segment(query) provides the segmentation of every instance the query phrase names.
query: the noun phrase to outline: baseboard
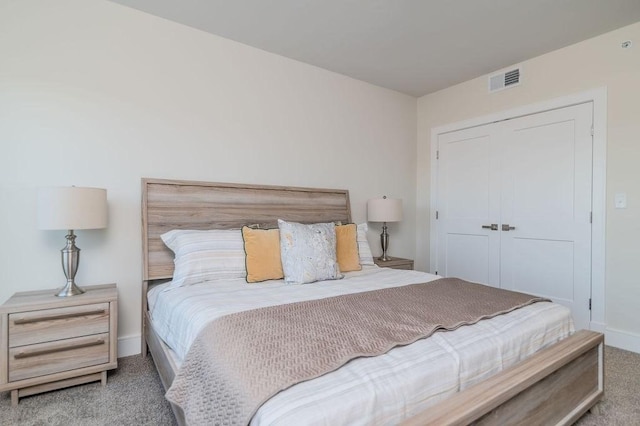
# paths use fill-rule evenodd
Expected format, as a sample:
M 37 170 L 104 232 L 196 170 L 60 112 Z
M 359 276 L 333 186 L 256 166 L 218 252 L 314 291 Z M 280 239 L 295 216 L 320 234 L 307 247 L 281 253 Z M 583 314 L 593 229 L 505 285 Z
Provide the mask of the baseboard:
M 640 353 L 640 335 L 638 334 L 628 332 L 611 328 L 606 328 L 605 333 L 605 343 L 606 345 L 630 351 L 637 353 Z
M 132 336 L 118 337 L 118 358 L 123 357 L 135 355 L 141 353 L 141 335 L 134 335 Z

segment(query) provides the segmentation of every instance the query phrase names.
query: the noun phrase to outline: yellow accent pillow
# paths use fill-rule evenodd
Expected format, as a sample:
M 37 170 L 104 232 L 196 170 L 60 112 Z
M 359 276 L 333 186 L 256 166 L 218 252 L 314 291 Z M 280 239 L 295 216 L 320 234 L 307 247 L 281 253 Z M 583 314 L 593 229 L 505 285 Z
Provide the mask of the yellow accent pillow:
M 281 262 L 280 238 L 278 229 L 253 229 L 246 226 L 242 228 L 242 234 L 244 242 L 246 268 L 247 272 L 246 279 L 247 283 L 253 283 L 276 279 L 283 279 L 284 275 Z
M 348 224 L 344 225 L 338 225 L 335 227 L 336 235 L 336 255 L 339 266 L 341 272 L 357 271 L 362 269 L 359 259 L 358 245 L 357 240 L 357 228 L 356 224 Z

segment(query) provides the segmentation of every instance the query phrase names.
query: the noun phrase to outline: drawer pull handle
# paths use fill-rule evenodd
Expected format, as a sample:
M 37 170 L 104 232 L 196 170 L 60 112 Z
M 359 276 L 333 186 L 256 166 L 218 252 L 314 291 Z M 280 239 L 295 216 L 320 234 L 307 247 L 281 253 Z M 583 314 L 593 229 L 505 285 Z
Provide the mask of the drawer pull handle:
M 95 346 L 102 345 L 105 343 L 105 339 L 100 339 L 90 342 L 80 343 L 73 345 L 63 347 L 47 349 L 37 350 L 29 352 L 21 352 L 14 355 L 14 359 L 22 359 L 37 356 L 45 355 L 53 353 L 66 351 L 78 349 Z
M 20 319 L 16 319 L 14 322 L 15 325 L 20 325 L 40 322 L 56 320 L 78 317 L 82 317 L 84 316 L 105 314 L 107 311 L 103 309 L 98 310 L 88 311 L 83 312 L 71 313 L 67 314 L 53 315 L 44 317 L 32 318 Z

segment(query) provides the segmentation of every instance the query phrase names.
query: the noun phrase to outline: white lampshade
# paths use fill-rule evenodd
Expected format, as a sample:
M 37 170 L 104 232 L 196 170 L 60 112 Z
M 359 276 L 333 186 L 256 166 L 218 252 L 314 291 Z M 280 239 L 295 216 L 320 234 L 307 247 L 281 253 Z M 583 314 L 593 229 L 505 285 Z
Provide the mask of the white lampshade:
M 396 222 L 401 221 L 403 217 L 402 210 L 402 199 L 394 199 L 383 197 L 385 198 L 370 199 L 367 203 L 367 211 L 368 221 L 373 222 Z
M 44 230 L 72 230 L 105 228 L 107 224 L 107 206 L 106 189 L 98 188 L 74 187 L 52 187 L 38 189 L 38 206 L 37 210 L 38 228 Z

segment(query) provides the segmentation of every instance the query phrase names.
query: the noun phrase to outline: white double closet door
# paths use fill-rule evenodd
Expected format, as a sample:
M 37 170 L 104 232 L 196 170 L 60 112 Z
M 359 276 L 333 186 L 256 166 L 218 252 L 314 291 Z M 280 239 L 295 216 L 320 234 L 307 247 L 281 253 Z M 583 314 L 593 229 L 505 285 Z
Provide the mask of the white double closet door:
M 437 210 L 437 270 L 440 275 L 457 277 L 498 287 L 547 297 L 572 309 L 576 329 L 589 328 L 591 283 L 592 139 L 592 103 L 578 105 L 438 135 Z

